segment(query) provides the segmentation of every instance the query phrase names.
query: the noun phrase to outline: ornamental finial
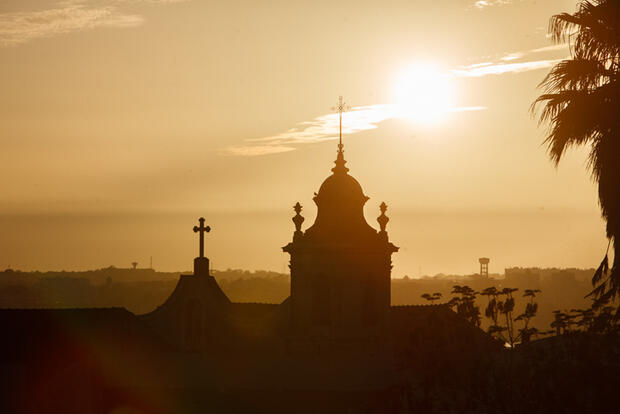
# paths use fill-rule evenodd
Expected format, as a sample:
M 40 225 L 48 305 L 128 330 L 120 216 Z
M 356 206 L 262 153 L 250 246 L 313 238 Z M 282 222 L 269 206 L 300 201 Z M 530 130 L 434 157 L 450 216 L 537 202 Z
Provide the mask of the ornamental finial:
M 292 219 L 295 225 L 296 229 L 296 233 L 300 233 L 302 224 L 304 222 L 305 218 L 300 214 L 302 210 L 302 206 L 298 201 L 293 207 L 296 214 Z
M 378 224 L 379 222 L 381 232 L 385 232 L 385 229 L 387 224 L 390 218 L 386 216 L 385 213 L 387 210 L 388 205 L 384 202 L 382 202 L 380 206 L 381 215 L 377 218 Z
M 344 152 L 342 148 L 344 146 L 341 144 L 339 144 L 339 149 L 337 154 L 337 158 L 335 162 L 336 166 L 331 170 L 336 174 L 341 173 L 345 174 L 350 170 L 345 166 L 346 162 L 346 161 L 343 154 Z

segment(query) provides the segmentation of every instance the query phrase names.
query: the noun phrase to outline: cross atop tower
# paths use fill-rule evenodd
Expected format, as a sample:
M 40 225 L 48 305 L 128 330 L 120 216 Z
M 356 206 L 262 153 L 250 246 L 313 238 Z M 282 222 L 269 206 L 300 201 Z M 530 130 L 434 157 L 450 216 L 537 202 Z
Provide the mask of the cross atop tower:
M 346 161 L 344 160 L 342 138 L 342 114 L 350 109 L 350 108 L 344 101 L 342 96 L 339 96 L 338 102 L 336 106 L 331 109 L 337 111 L 339 115 L 339 136 L 338 153 L 337 158 L 335 162 L 336 166 L 331 170 L 335 173 L 346 173 L 349 169 L 345 167 Z
M 210 232 L 211 228 L 204 225 L 205 221 L 204 217 L 199 217 L 199 226 L 194 226 L 193 231 L 199 234 L 199 256 L 194 259 L 194 275 L 209 275 L 209 260 L 204 255 L 204 234 Z
M 199 232 L 199 257 L 202 258 L 204 257 L 204 233 L 207 232 L 207 234 L 211 230 L 209 226 L 204 226 L 205 220 L 202 216 L 199 219 L 200 226 L 194 226 L 193 231 L 195 232 Z
M 347 112 L 350 108 L 343 100 L 343 96 L 339 96 L 338 102 L 336 106 L 331 108 L 333 109 L 331 110 L 337 111 L 339 115 L 339 145 L 338 147 L 341 151 L 343 146 L 342 141 L 342 116 L 343 112 Z

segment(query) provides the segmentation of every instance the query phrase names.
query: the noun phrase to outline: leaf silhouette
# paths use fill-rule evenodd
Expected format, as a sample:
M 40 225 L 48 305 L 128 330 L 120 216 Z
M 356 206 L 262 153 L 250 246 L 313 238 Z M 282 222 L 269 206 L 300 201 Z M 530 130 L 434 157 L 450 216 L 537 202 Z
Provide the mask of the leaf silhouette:
M 595 272 L 592 278 L 592 285 L 595 286 L 602 280 L 603 276 L 606 276 L 609 269 L 608 256 L 607 254 L 606 254 L 600 265 Z
M 597 298 L 604 294 L 606 290 L 607 284 L 607 282 L 605 281 L 594 289 L 587 295 L 586 294 L 585 298 L 592 296 L 595 296 L 593 297 Z

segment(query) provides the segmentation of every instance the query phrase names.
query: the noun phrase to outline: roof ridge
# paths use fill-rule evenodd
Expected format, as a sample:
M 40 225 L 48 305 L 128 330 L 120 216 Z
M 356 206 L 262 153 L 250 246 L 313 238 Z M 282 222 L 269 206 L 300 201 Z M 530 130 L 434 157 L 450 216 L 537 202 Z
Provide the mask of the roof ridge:
M 85 311 L 106 310 L 110 310 L 123 311 L 134 314 L 126 308 L 118 306 L 119 307 L 89 307 L 81 308 L 77 307 L 65 308 L 51 308 L 47 307 L 33 308 L 6 308 L 0 307 L 0 312 L 3 311 Z
M 438 304 L 416 304 L 396 305 L 391 305 L 390 308 L 398 308 L 417 307 L 449 307 L 449 303 L 440 303 Z
M 281 304 L 277 303 L 259 302 L 231 302 L 232 305 L 268 305 L 277 306 Z

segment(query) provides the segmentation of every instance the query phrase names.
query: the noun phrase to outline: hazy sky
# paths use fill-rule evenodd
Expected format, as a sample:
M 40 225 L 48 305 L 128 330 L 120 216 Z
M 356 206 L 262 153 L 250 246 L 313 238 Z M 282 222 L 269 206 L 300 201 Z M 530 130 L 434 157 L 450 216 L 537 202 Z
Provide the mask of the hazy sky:
M 394 275 L 476 271 L 478 256 L 490 256 L 492 273 L 510 265 L 595 267 L 606 246 L 594 186 L 585 170 L 587 149 L 572 151 L 555 170 L 541 144 L 545 132 L 527 112 L 539 92 L 536 88 L 553 63 L 569 55 L 566 47 L 552 45 L 546 35 L 549 16 L 574 9 L 575 1 L 558 0 L 314 1 L 237 1 L 215 2 L 193 0 L 0 1 L 0 265 L 23 269 L 84 269 L 110 265 L 127 266 L 135 259 L 143 266 L 154 255 L 154 266 L 166 270 L 189 269 L 197 247 L 191 228 L 201 214 L 214 229 L 207 241 L 207 251 L 217 267 L 284 270 L 287 258 L 279 249 L 292 237 L 292 205 L 300 200 L 309 226 L 316 211 L 310 198 L 330 171 L 335 155 L 336 116 L 330 111 L 341 94 L 352 108 L 344 115 L 345 147 L 350 173 L 360 181 L 370 199 L 365 213 L 374 227 L 380 201 L 388 202 L 391 238 L 403 249 L 394 256 Z

